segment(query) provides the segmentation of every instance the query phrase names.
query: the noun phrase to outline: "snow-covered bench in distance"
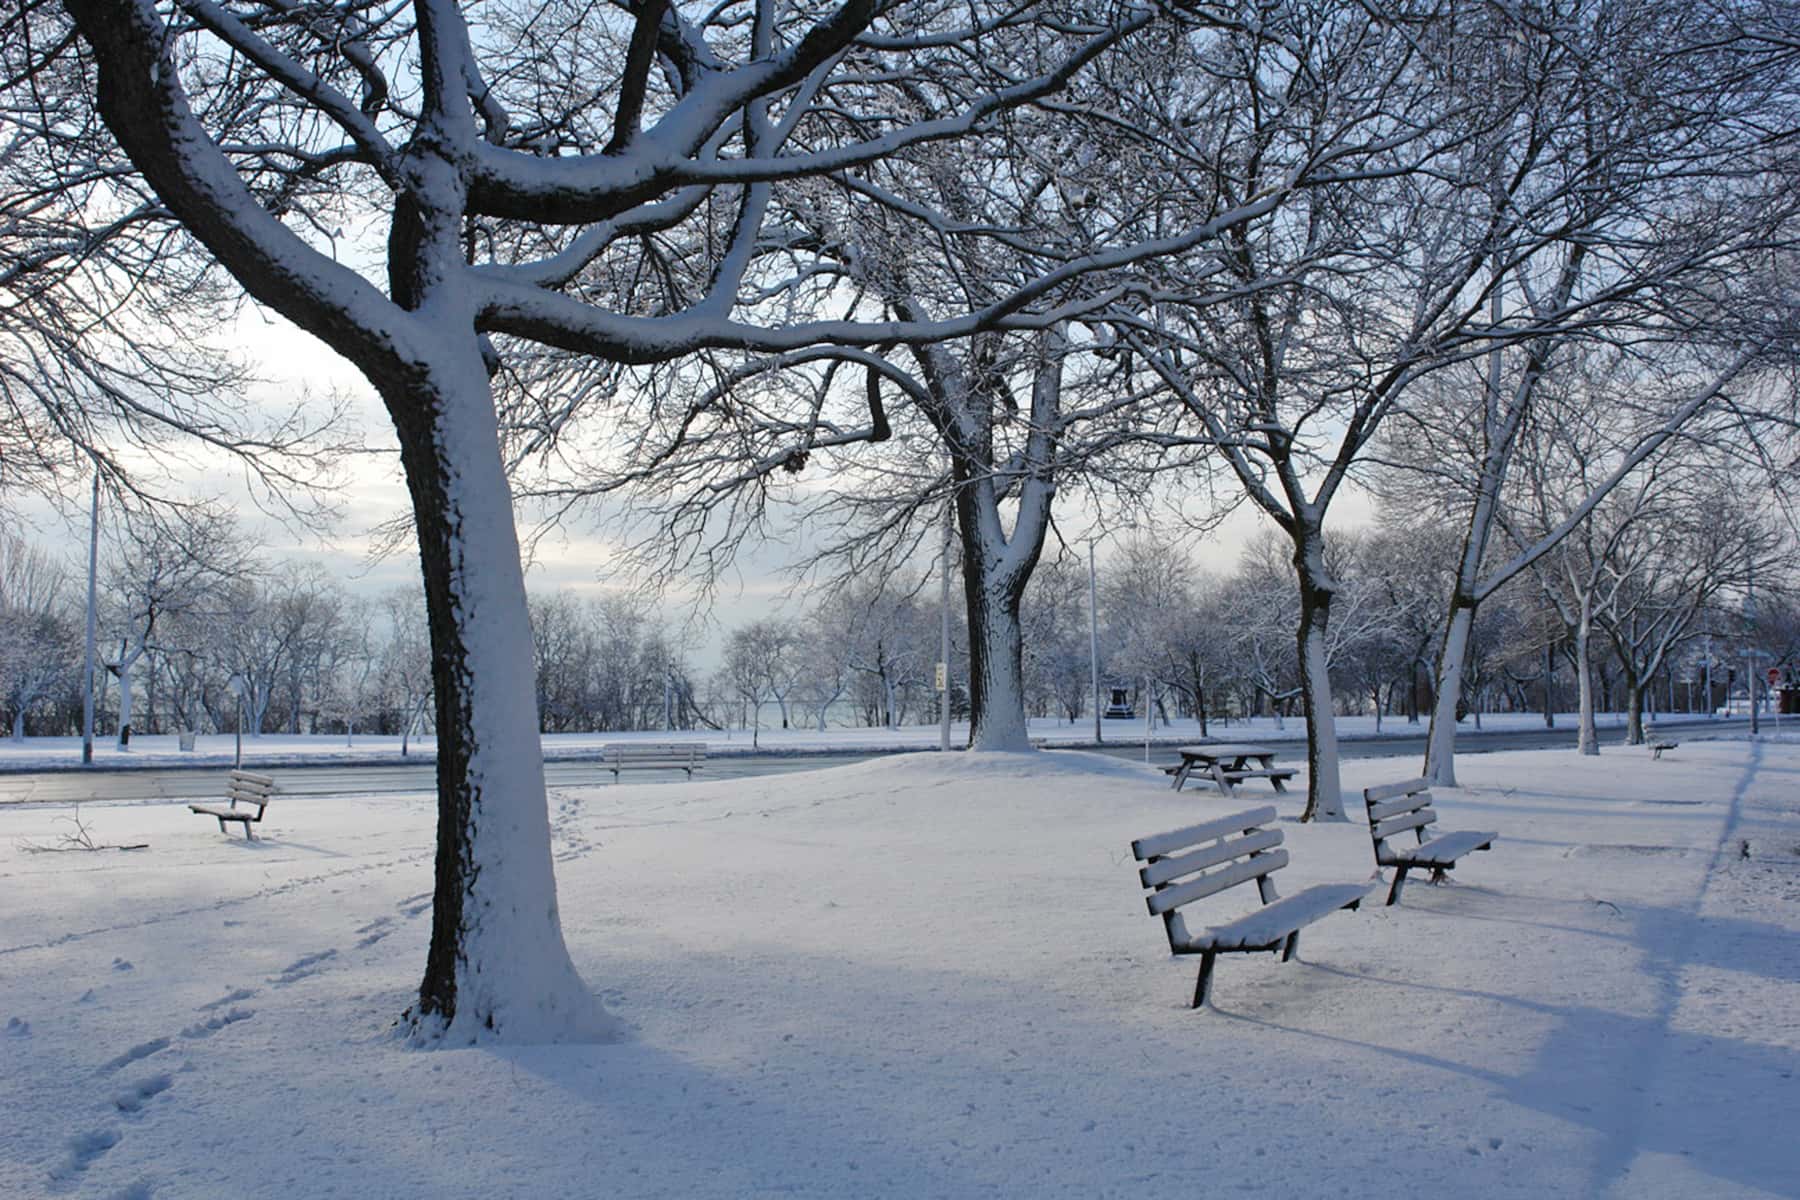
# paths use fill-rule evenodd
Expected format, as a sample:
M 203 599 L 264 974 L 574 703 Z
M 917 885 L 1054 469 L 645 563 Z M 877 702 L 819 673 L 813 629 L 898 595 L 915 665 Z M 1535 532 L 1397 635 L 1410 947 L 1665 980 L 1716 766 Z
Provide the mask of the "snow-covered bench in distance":
M 1133 857 L 1147 864 L 1139 870 L 1142 886 L 1153 889 L 1146 899 L 1149 913 L 1163 917 L 1170 948 L 1175 955 L 1202 955 L 1192 1006 L 1199 1009 L 1207 1003 L 1215 958 L 1219 953 L 1281 950 L 1284 963 L 1296 954 L 1299 929 L 1335 911 L 1356 908 L 1372 886 L 1368 882 L 1313 886 L 1286 898 L 1279 897 L 1271 875 L 1290 861 L 1280 828 L 1262 828 L 1276 821 L 1276 808 L 1266 806 L 1132 842 Z M 1180 908 L 1254 879 L 1263 906 L 1231 920 L 1190 933 Z
M 249 824 L 260 822 L 272 795 L 279 790 L 271 777 L 235 768 L 229 775 L 226 805 L 190 804 L 190 810 L 196 813 L 216 817 L 221 833 L 226 832 L 227 822 L 240 822 L 247 840 L 254 840 Z
M 1473 851 L 1489 849 L 1499 834 L 1492 832 L 1462 832 L 1438 834 L 1427 839 L 1426 827 L 1437 821 L 1427 780 L 1422 778 L 1365 789 L 1364 796 L 1377 865 L 1396 868 L 1386 904 L 1393 905 L 1398 900 L 1409 868 L 1431 868 L 1433 882 L 1442 882 L 1459 858 Z M 1409 847 L 1389 845 L 1389 838 L 1415 830 L 1418 845 Z
M 706 744 L 701 742 L 678 743 L 619 743 L 607 744 L 602 747 L 602 763 L 612 771 L 616 783 L 622 770 L 639 769 L 683 769 L 689 778 L 703 765 L 706 757 Z
M 1652 758 L 1658 760 L 1664 751 L 1678 748 L 1679 743 L 1673 739 L 1657 734 L 1652 730 L 1647 732 L 1647 740 L 1652 753 Z

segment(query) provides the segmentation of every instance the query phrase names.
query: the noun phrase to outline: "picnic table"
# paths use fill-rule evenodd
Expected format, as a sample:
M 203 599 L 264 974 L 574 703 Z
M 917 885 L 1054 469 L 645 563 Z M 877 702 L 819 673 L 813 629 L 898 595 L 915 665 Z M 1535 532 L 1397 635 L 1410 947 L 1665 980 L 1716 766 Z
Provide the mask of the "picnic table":
M 1173 789 L 1179 791 L 1191 775 L 1197 772 L 1213 781 L 1224 795 L 1231 796 L 1235 785 L 1247 778 L 1268 778 L 1277 791 L 1286 792 L 1285 782 L 1297 773 L 1291 768 L 1278 768 L 1273 765 L 1275 751 L 1268 746 L 1236 743 L 1215 743 L 1178 747 L 1181 762 L 1164 770 L 1173 777 Z

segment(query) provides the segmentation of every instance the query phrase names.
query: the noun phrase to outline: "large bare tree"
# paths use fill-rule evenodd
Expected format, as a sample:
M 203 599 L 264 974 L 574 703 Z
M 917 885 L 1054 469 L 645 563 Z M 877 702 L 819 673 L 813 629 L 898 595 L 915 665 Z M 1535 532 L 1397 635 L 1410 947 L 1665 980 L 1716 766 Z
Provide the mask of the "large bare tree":
M 1149 9 L 1122 6 L 792 2 L 585 4 L 240 0 L 64 0 L 96 67 L 99 113 L 156 196 L 253 296 L 344 355 L 373 384 L 393 420 L 413 508 L 431 626 L 438 733 L 439 833 L 432 939 L 411 1027 L 423 1038 L 544 1040 L 610 1037 L 616 1027 L 570 961 L 557 910 L 533 698 L 530 631 L 492 378 L 526 344 L 623 365 L 667 361 L 713 346 L 779 353 L 823 342 L 870 345 L 931 340 L 1015 322 L 1032 327 L 1031 306 L 1097 263 L 1066 263 L 980 309 L 928 321 L 796 320 L 764 303 L 766 247 L 784 242 L 800 276 L 813 252 L 767 221 L 776 197 L 825 177 L 852 175 L 908 147 L 959 137 L 1059 88 L 1087 62 L 1152 17 Z M 371 216 L 384 219 L 382 235 L 365 243 L 353 235 Z

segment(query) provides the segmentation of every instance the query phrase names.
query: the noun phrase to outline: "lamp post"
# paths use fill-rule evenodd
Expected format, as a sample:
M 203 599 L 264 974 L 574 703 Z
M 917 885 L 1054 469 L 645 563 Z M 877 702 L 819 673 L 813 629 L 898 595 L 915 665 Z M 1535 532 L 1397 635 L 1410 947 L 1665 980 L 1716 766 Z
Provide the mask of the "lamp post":
M 228 686 L 236 700 L 236 717 L 234 725 L 234 768 L 241 767 L 242 755 L 242 729 L 244 697 L 246 682 L 241 674 L 235 673 L 228 678 Z
M 1089 588 L 1091 699 L 1093 704 L 1094 734 L 1096 745 L 1103 742 L 1098 665 L 1097 612 L 1097 592 L 1095 562 L 1095 540 L 1089 539 Z
M 940 667 L 940 751 L 947 752 L 950 748 L 950 685 L 949 674 L 951 631 L 950 602 L 950 575 L 953 520 L 952 500 L 947 498 L 945 504 L 941 556 L 941 589 L 940 606 L 941 610 Z
M 90 766 L 93 760 L 93 736 L 95 712 L 94 695 L 94 684 L 97 626 L 97 559 L 98 513 L 100 494 L 100 471 L 96 461 L 93 481 L 90 522 L 90 537 L 85 624 L 85 654 L 84 663 L 82 764 Z

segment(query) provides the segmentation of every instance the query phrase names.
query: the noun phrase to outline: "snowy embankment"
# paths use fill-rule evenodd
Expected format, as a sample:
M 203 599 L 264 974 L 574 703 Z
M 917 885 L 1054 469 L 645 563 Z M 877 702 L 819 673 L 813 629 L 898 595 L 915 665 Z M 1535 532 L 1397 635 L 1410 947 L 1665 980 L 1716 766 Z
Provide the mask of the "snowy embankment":
M 121 1197 L 1068 1197 L 1224 1194 L 1697 1197 L 1793 1195 L 1800 1159 L 1792 1134 L 1800 1025 L 1800 747 L 1711 741 L 1653 763 L 1645 753 L 1503 752 L 1462 763 L 1464 788 L 1439 795 L 1443 827 L 1500 829 L 1495 850 L 1466 859 L 1451 887 L 1411 886 L 1402 905 L 1333 916 L 1305 930 L 1297 964 L 1258 954 L 1221 960 L 1212 1012 L 1187 1010 L 1196 962 L 1169 958 L 1159 922 L 1144 913 L 1130 839 L 1268 801 L 1269 791 L 1170 793 L 1160 773 L 1091 755 L 909 756 L 784 777 L 559 791 L 552 799 L 561 907 L 575 962 L 633 1032 L 622 1045 L 414 1051 L 389 1032 L 422 970 L 429 917 L 432 806 L 426 796 L 280 803 L 249 844 L 179 806 L 86 806 L 81 813 L 98 843 L 148 842 L 142 851 L 31 853 L 69 828 L 51 809 L 0 810 L 0 1196 Z M 1286 889 L 1371 876 L 1364 826 L 1287 823 Z M 1396 762 L 1347 762 L 1345 791 L 1391 778 Z M 1298 812 L 1305 789 L 1276 798 L 1284 817 Z

